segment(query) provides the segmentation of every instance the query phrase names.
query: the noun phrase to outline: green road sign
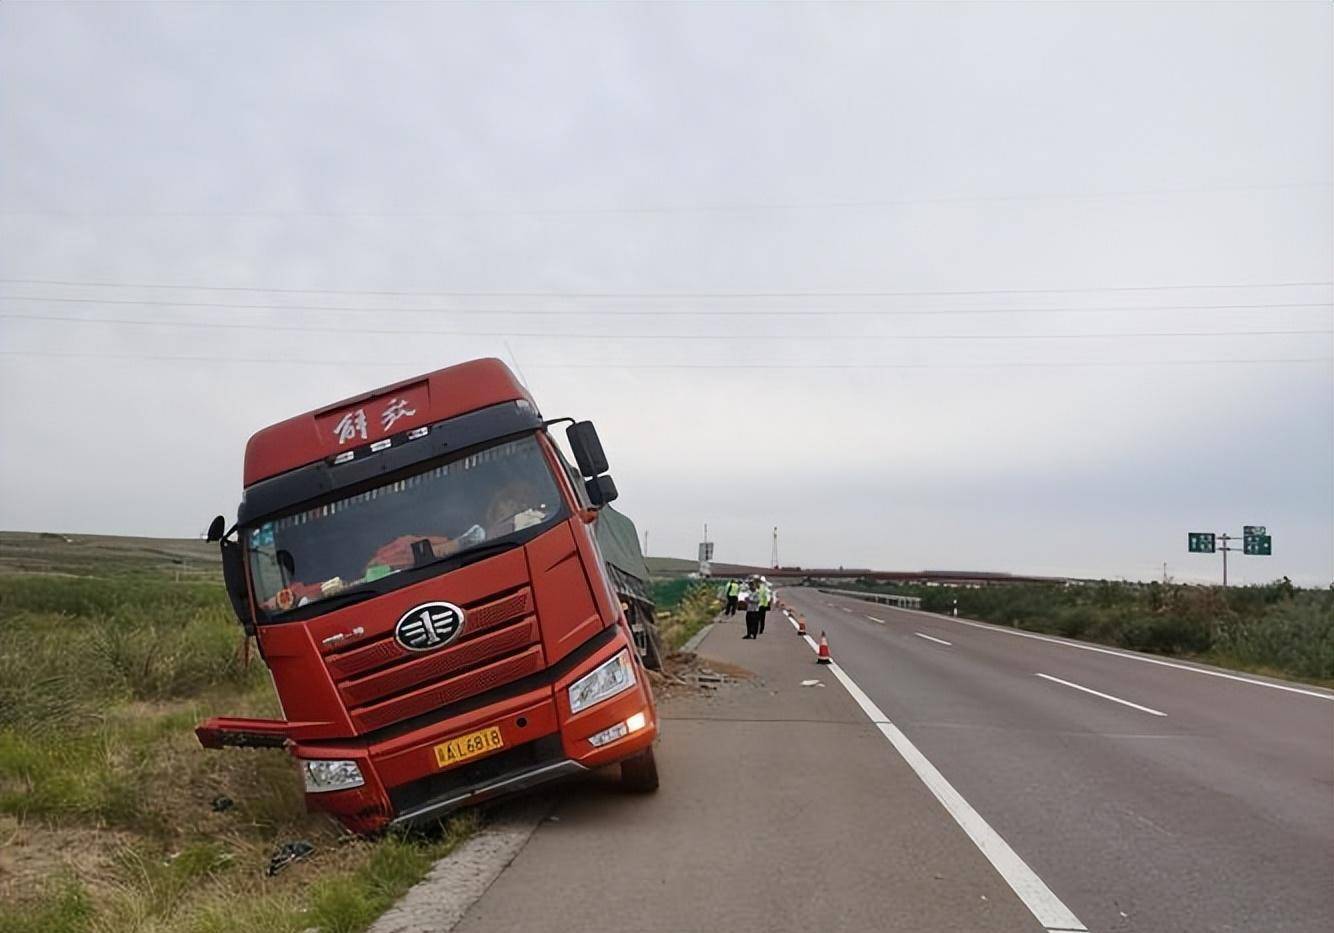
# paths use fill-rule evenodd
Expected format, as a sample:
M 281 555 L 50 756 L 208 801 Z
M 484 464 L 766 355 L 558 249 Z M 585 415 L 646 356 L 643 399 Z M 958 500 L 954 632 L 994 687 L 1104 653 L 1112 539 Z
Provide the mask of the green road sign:
M 1265 526 L 1244 526 L 1243 533 L 1243 537 L 1262 536 L 1267 535 L 1267 530 Z
M 1243 553 L 1250 555 L 1256 555 L 1265 556 L 1272 555 L 1272 537 L 1266 534 L 1260 534 L 1254 535 L 1248 534 L 1243 537 Z
M 1191 552 L 1202 553 L 1214 553 L 1216 549 L 1214 533 L 1188 533 L 1188 549 Z

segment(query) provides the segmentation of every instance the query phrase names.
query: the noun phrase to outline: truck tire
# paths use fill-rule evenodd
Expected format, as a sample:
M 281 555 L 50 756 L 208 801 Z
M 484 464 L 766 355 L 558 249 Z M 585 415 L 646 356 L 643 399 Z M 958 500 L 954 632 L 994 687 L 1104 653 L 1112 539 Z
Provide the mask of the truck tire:
M 620 765 L 622 786 L 627 790 L 637 793 L 651 793 L 659 787 L 659 780 L 653 748 L 651 746 L 640 754 L 622 761 Z

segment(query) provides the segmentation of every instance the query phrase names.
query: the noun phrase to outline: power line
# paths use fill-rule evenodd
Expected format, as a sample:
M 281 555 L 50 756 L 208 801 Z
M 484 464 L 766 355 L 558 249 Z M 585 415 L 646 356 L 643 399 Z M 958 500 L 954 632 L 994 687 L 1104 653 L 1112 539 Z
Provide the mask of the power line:
M 738 334 L 592 333 L 502 331 L 469 331 L 425 329 L 343 328 L 315 326 L 217 322 L 176 321 L 98 318 L 0 313 L 0 319 L 128 326 L 161 327 L 357 335 L 438 336 L 491 338 L 526 338 L 592 340 L 662 340 L 725 341 L 730 339 L 761 340 L 842 341 L 890 340 L 894 341 L 1021 340 L 1051 340 L 1221 337 L 1334 335 L 1334 330 L 1300 329 L 1270 330 L 1202 331 L 1028 334 L 789 334 Z
M 141 299 L 58 297 L 22 295 L 0 295 L 1 301 L 27 301 L 51 303 L 182 308 L 201 308 L 258 311 L 338 312 L 360 314 L 387 314 L 410 313 L 475 315 L 558 316 L 590 315 L 623 317 L 726 316 L 915 316 L 1026 313 L 1096 313 L 1120 311 L 1177 310 L 1253 310 L 1331 308 L 1334 302 L 1255 303 L 1200 305 L 1146 305 L 1094 306 L 1071 308 L 1035 307 L 963 309 L 721 309 L 578 309 L 464 308 L 404 308 L 392 306 L 345 306 L 183 301 Z
M 1240 358 L 1136 361 L 1132 360 L 1043 362 L 1031 361 L 988 363 L 789 364 L 705 363 L 684 364 L 651 362 L 527 364 L 528 369 L 557 370 L 838 370 L 1065 368 L 1183 366 L 1253 364 L 1301 364 L 1334 363 L 1334 357 L 1286 357 L 1282 358 Z M 118 354 L 24 350 L 0 350 L 0 356 L 29 356 L 33 357 L 175 362 L 248 363 L 280 366 L 295 365 L 311 366 L 370 367 L 434 366 L 438 364 L 428 361 L 361 359 L 324 359 L 138 354 Z
M 1143 286 L 1115 286 L 954 290 L 850 291 L 768 291 L 734 292 L 680 291 L 676 292 L 500 291 L 428 291 L 278 288 L 167 283 L 127 283 L 17 278 L 0 278 L 0 284 L 172 290 L 264 292 L 279 294 L 310 294 L 427 297 L 641 299 L 706 298 L 724 299 L 741 298 L 853 298 L 998 295 L 1003 294 L 1071 294 L 1078 293 L 1320 287 L 1334 285 L 1334 280 L 1273 282 L 1266 283 L 1178 284 Z
M 0 216 L 135 217 L 150 218 L 348 218 L 352 219 L 511 216 L 604 216 L 627 215 L 681 215 L 707 213 L 750 213 L 874 209 L 900 206 L 1037 201 L 1072 201 L 1264 191 L 1289 191 L 1330 188 L 1329 182 L 1298 182 L 1263 185 L 1226 185 L 1072 193 L 1068 192 L 998 195 L 963 195 L 912 198 L 868 199 L 816 202 L 770 202 L 700 205 L 653 205 L 618 207 L 554 208 L 459 208 L 448 210 L 318 210 L 300 209 L 278 210 L 74 210 L 61 208 L 0 209 Z

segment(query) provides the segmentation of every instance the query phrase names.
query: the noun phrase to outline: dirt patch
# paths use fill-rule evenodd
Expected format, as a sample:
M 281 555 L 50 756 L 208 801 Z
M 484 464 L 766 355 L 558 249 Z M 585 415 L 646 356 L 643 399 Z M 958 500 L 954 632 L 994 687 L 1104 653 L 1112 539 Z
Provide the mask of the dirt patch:
M 72 828 L 46 825 L 35 821 L 23 822 L 12 816 L 0 814 L 0 902 L 12 903 L 39 895 L 48 880 L 70 874 L 81 879 L 94 892 L 112 885 L 114 854 L 117 848 L 129 846 L 135 839 L 133 833 L 82 827 Z
M 648 671 L 655 698 L 662 699 L 686 695 L 706 695 L 726 685 L 754 680 L 757 675 L 742 667 L 715 660 L 705 660 L 691 652 L 673 652 L 664 659 L 663 671 Z

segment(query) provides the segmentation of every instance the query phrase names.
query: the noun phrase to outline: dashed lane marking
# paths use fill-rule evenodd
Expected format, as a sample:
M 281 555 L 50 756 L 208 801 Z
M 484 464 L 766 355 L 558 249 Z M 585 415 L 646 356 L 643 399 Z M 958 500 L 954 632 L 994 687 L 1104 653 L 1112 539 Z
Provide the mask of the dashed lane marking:
M 1036 673 L 1038 677 L 1129 707 L 1157 716 L 1166 717 L 1166 713 L 1123 699 L 1049 675 L 1042 673 Z

